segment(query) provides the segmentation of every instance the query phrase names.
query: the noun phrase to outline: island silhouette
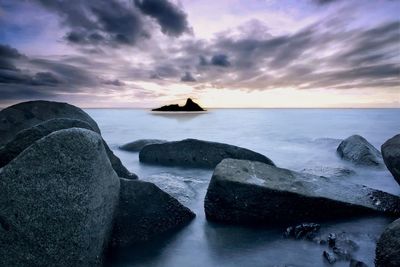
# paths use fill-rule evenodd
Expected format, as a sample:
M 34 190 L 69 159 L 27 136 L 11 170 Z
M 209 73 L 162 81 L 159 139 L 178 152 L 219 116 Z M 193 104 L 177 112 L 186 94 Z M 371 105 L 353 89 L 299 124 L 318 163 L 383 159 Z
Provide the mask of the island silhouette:
M 206 111 L 206 110 L 196 103 L 190 98 L 188 98 L 184 106 L 180 106 L 177 104 L 172 104 L 163 106 L 159 108 L 152 109 L 152 111 L 171 112 L 197 112 Z

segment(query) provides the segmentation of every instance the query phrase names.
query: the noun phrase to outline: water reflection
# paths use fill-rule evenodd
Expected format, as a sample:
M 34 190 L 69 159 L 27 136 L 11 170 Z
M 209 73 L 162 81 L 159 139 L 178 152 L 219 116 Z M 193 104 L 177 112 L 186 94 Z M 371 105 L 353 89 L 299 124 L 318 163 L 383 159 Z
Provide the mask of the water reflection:
M 177 120 L 175 121 L 183 122 L 192 120 L 200 116 L 205 115 L 209 113 L 208 111 L 200 112 L 158 112 L 150 111 L 149 114 L 163 118 L 172 119 Z

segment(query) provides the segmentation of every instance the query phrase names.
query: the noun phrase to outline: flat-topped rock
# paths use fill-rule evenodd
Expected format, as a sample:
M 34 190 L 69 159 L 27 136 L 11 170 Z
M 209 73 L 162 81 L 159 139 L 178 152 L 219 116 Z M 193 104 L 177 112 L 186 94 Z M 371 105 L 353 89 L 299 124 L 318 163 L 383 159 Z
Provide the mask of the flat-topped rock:
M 121 179 L 121 185 L 119 205 L 115 218 L 111 243 L 112 247 L 123 247 L 138 242 L 148 240 L 160 234 L 180 227 L 192 220 L 195 216 L 195 214 L 172 197 L 153 184 L 148 182 Z
M 209 168 L 213 168 L 225 158 L 243 159 L 262 162 L 267 164 L 274 165 L 274 163 L 267 157 L 259 153 L 243 148 L 227 144 L 193 139 L 185 139 L 185 140 L 145 146 L 139 153 L 139 158 L 141 162 L 164 165 L 190 167 Z
M 376 259 L 375 261 L 376 267 L 396 267 L 400 266 L 400 219 L 397 220 L 390 224 L 384 231 L 379 239 L 377 243 L 376 252 Z
M 152 111 L 172 112 L 199 112 L 204 111 L 206 110 L 201 107 L 190 98 L 188 98 L 184 106 L 180 106 L 177 104 L 173 104 L 160 107 L 161 108 L 152 109 Z
M 73 128 L 54 132 L 41 139 L 26 149 L 0 171 L 0 266 L 97 266 L 102 264 L 104 249 L 108 243 L 112 226 L 113 215 L 118 201 L 120 182 L 107 157 L 100 135 L 90 130 Z
M 381 153 L 371 144 L 364 138 L 359 135 L 352 135 L 341 142 L 338 147 L 337 150 L 338 155 L 343 159 L 351 162 L 357 165 L 372 166 L 378 167 L 383 165 L 383 161 Z
M 392 174 L 396 181 L 400 184 L 400 134 L 398 134 L 385 142 L 382 146 L 381 149 L 383 158 L 386 165 L 389 170 Z
M 17 133 L 22 130 L 33 126 L 47 120 L 57 118 L 62 118 L 77 119 L 88 123 L 94 131 L 100 133 L 100 130 L 96 122 L 85 112 L 81 109 L 70 104 L 50 101 L 30 101 L 28 102 L 23 102 L 6 108 L 0 111 L 0 146 L 5 144 L 14 138 Z
M 64 129 L 75 128 L 81 128 L 90 130 L 94 129 L 86 122 L 80 120 L 64 118 L 57 118 L 45 121 L 34 126 L 23 130 L 17 133 L 15 137 L 2 147 L 0 147 L 0 167 L 3 167 L 20 154 L 24 150 L 37 141 L 53 132 Z M 124 167 L 119 158 L 115 156 L 104 140 L 102 138 L 102 141 L 109 159 L 118 176 L 131 179 L 137 179 L 136 175 L 131 173 Z
M 295 172 L 262 163 L 243 160 L 224 159 L 215 169 L 205 197 L 205 211 L 207 219 L 221 222 L 243 224 L 266 224 L 297 223 L 307 221 L 317 221 L 374 213 L 380 213 L 395 216 L 400 216 L 400 198 L 396 196 L 366 187 L 334 179 L 302 173 Z
M 155 139 L 140 139 L 123 145 L 119 147 L 122 150 L 133 152 L 138 152 L 144 147 L 148 145 L 155 144 L 161 144 L 169 141 L 165 140 Z

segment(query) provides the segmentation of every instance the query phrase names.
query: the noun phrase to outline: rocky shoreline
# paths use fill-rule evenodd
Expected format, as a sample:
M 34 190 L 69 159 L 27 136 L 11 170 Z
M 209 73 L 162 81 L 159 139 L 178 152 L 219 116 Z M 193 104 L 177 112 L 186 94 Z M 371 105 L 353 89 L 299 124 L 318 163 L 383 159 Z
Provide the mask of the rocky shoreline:
M 196 215 L 184 205 L 188 202 L 196 194 L 185 182 L 185 178 L 171 175 L 150 176 L 145 183 L 129 171 L 114 154 L 102 137 L 96 122 L 82 110 L 69 104 L 44 101 L 32 101 L 18 104 L 0 111 L 0 250 L 0 266 L 103 266 L 107 252 L 150 240 L 162 234 L 183 227 L 192 221 Z M 377 214 L 395 219 L 400 217 L 400 197 L 340 179 L 337 175 L 352 176 L 352 171 L 321 169 L 322 175 L 309 174 L 305 166 L 303 173 L 277 167 L 272 160 L 262 154 L 243 148 L 226 144 L 193 139 L 171 142 L 149 139 L 135 141 L 120 148 L 133 152 L 139 152 L 140 162 L 154 165 L 214 169 L 204 201 L 204 209 L 207 220 L 224 224 L 271 227 L 294 225 L 285 231 L 285 238 L 305 239 L 328 246 L 321 256 L 327 264 L 333 264 L 337 261 L 348 261 L 350 266 L 366 266 L 361 259 L 352 258 L 352 252 L 357 249 L 353 241 L 336 233 L 326 237 L 318 236 L 319 223 L 340 218 L 344 219 Z M 399 134 L 382 144 L 382 153 L 361 136 L 355 135 L 341 141 L 335 153 L 345 161 L 364 168 L 388 168 L 399 183 L 400 157 Z M 377 243 L 376 266 L 400 266 L 400 229 L 398 220 L 390 224 Z

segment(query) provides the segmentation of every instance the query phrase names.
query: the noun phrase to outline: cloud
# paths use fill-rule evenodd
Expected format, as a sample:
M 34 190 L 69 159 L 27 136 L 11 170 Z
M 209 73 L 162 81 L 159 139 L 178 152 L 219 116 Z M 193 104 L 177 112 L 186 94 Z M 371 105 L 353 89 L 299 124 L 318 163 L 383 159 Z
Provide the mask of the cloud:
M 229 67 L 231 64 L 228 59 L 228 56 L 224 54 L 216 54 L 218 55 L 214 55 L 211 59 L 211 64 L 216 66 L 225 67 Z
M 166 0 L 135 0 L 135 5 L 145 14 L 157 20 L 158 23 L 161 27 L 162 32 L 169 35 L 174 36 L 178 36 L 185 32 L 189 30 L 188 26 L 187 15 L 180 9 L 177 6 Z
M 185 72 L 185 74 L 181 77 L 181 81 L 184 82 L 195 82 L 196 80 L 192 75 L 190 72 Z
M 34 0 L 39 4 L 49 10 L 59 15 L 62 25 L 68 29 L 65 39 L 71 43 L 82 45 L 105 45 L 109 46 L 122 45 L 131 45 L 136 44 L 138 40 L 149 38 L 153 27 L 148 22 L 148 16 L 154 19 L 161 27 L 162 32 L 168 35 L 177 36 L 188 30 L 188 24 L 185 13 L 179 8 L 166 0 L 151 0 L 135 1 L 134 4 L 130 1 L 116 0 L 77 0 L 72 2 L 68 1 L 38 0 Z
M 125 84 L 125 83 L 117 79 L 113 79 L 115 80 L 105 80 L 104 79 L 103 84 L 107 85 L 111 85 L 119 87 L 122 86 L 126 85 Z

